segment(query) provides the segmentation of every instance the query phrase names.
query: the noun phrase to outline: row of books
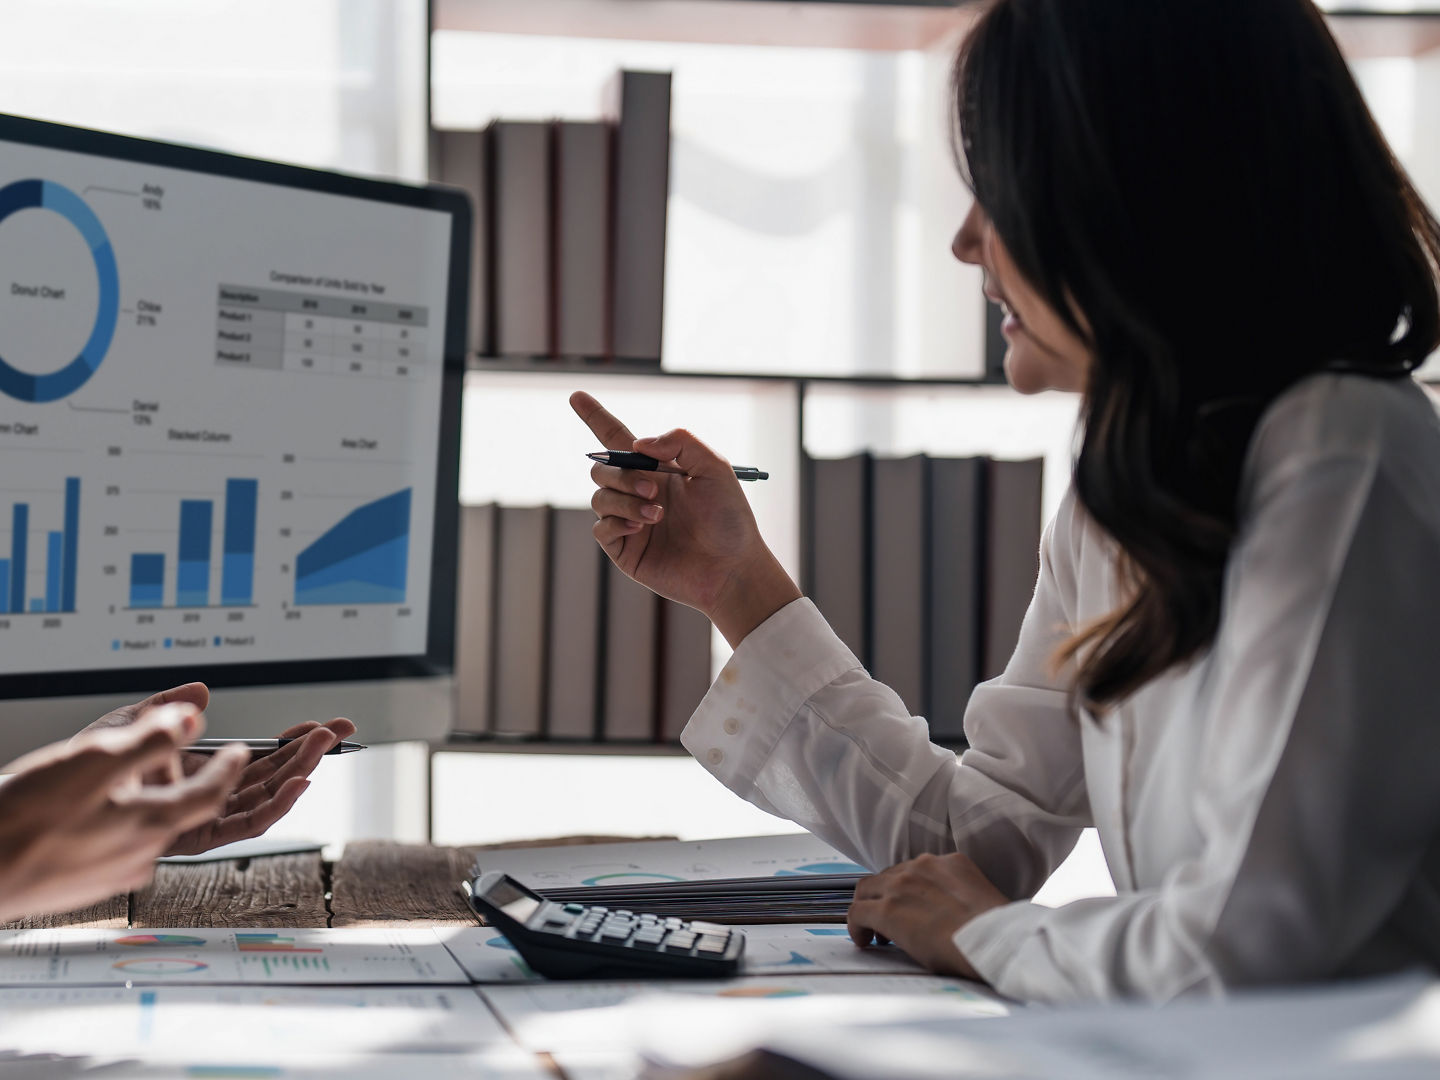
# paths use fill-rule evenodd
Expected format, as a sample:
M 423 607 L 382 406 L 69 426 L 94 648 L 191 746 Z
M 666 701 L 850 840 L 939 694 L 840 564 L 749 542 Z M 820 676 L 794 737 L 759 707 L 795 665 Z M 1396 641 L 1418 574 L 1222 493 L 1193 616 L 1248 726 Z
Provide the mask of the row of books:
M 588 509 L 486 505 L 463 507 L 457 636 L 457 732 L 561 741 L 637 743 L 674 742 L 711 684 L 712 636 L 709 619 L 690 608 L 662 599 L 615 568 L 593 537 L 594 514 Z
M 870 673 L 896 690 L 912 714 L 926 717 L 936 741 L 963 743 L 963 713 L 975 684 L 1001 673 L 1013 649 L 1038 576 L 1043 462 L 981 458 L 857 456 L 806 460 L 804 588 Z M 463 508 L 457 639 L 457 732 L 489 736 L 581 742 L 674 743 L 711 684 L 712 632 L 707 618 L 686 606 L 660 598 L 616 569 L 594 540 L 590 509 L 485 505 Z
M 619 71 L 604 93 L 603 118 L 592 121 L 495 121 L 482 131 L 435 131 L 431 176 L 469 192 L 476 211 L 472 249 L 470 350 L 478 357 L 614 360 L 659 365 L 661 353 L 666 217 L 669 184 L 671 76 L 667 73 Z
M 804 587 L 839 635 L 875 677 L 897 691 L 912 714 L 926 717 L 937 742 L 963 742 L 963 713 L 974 685 L 1002 672 L 1015 644 L 1039 574 L 1043 460 L 1007 461 L 986 458 L 882 457 L 861 454 L 841 459 L 809 459 L 806 485 Z

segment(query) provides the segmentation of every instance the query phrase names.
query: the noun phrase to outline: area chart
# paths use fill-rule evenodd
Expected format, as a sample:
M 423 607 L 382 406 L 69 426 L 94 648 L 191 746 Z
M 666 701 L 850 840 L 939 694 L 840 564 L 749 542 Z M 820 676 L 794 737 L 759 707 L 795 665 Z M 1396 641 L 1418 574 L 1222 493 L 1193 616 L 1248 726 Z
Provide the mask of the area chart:
M 409 547 L 412 489 L 406 488 L 356 508 L 299 553 L 296 562 L 295 604 L 300 605 L 405 603 Z

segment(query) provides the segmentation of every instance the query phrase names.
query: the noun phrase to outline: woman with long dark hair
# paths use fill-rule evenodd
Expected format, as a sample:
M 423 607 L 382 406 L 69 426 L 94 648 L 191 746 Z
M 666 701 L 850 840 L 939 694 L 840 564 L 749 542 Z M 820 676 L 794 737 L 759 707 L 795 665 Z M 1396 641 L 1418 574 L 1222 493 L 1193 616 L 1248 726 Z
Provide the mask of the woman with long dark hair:
M 767 550 L 727 464 L 683 430 L 639 441 L 586 394 L 571 403 L 609 448 L 638 450 L 683 467 L 685 477 L 595 469 L 596 538 L 633 578 L 712 617 L 736 652 L 684 732 L 685 746 L 732 790 L 884 870 L 860 884 L 849 918 L 855 940 L 892 939 L 935 970 L 978 976 L 1018 999 L 1168 998 L 1241 986 L 1440 966 L 1440 693 L 1440 417 L 1410 373 L 1440 344 L 1440 229 L 1380 135 L 1322 18 L 1307 0 L 998 0 L 983 14 L 958 55 L 953 82 L 957 154 L 976 202 L 954 242 L 956 257 L 985 268 L 987 296 L 1006 307 L 1007 377 L 1018 391 L 1080 391 L 1082 427 L 1072 486 L 1045 534 L 1038 585 L 1008 669 L 971 696 L 963 759 L 928 742 L 925 724 L 864 672 Z M 1118 895 L 1048 909 L 1028 902 L 1087 826 L 1097 826 Z

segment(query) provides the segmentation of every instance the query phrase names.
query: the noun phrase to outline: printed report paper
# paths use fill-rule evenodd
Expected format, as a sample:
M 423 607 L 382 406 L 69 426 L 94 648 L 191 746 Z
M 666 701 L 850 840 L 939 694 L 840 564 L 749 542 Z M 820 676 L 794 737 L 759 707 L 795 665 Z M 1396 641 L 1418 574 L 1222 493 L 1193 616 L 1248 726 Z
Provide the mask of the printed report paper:
M 726 980 L 691 980 L 533 983 L 483 986 L 479 992 L 522 1046 L 538 1051 L 623 1049 L 650 1044 L 660 1031 L 678 1041 L 712 1036 L 720 1028 L 726 1028 L 727 1038 L 783 1030 L 792 1023 L 844 1015 L 901 1019 L 919 1014 L 966 1018 L 1005 1016 L 1011 1007 L 976 983 L 933 975 L 752 976 Z M 737 1027 L 732 1021 L 752 1021 Z
M 64 929 L 0 931 L 0 986 L 88 986 L 208 984 L 341 985 L 466 984 L 470 981 L 431 929 L 180 929 L 128 930 Z
M 299 1055 L 362 1054 L 463 1054 L 515 1044 L 471 988 L 160 987 L 156 988 L 38 988 L 0 990 L 0 1048 L 11 1054 L 91 1055 L 173 1061 L 282 1062 Z

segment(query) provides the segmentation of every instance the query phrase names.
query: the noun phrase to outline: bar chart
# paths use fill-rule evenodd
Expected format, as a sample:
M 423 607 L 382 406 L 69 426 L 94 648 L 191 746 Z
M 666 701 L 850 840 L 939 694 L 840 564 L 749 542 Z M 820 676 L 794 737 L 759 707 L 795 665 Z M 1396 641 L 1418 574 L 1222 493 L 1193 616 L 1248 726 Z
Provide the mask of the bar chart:
M 214 574 L 215 499 L 179 499 L 173 606 L 178 608 L 250 606 L 253 602 L 253 591 L 258 483 L 257 479 L 233 478 L 226 480 L 221 531 L 220 576 L 218 592 L 212 587 Z M 129 607 L 138 609 L 166 607 L 168 552 L 134 552 L 130 557 Z
M 410 533 L 412 489 L 407 488 L 357 507 L 300 552 L 296 560 L 295 605 L 337 604 L 342 605 L 405 603 Z
M 37 523 L 31 516 L 32 501 L 15 501 L 10 509 L 11 540 L 8 558 L 0 558 L 0 614 L 49 613 L 71 613 L 75 612 L 78 557 L 80 478 L 70 477 L 65 479 L 58 529 L 42 529 L 43 543 L 36 552 L 31 550 L 31 533 Z M 29 579 L 35 574 L 31 564 L 32 557 L 37 568 L 43 558 L 43 586 L 30 586 Z M 52 501 L 55 496 L 46 496 L 46 502 Z

